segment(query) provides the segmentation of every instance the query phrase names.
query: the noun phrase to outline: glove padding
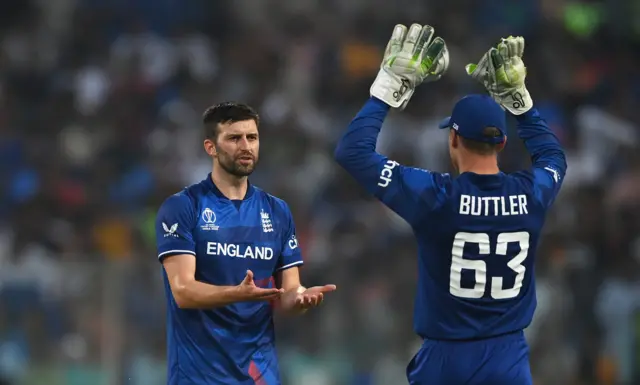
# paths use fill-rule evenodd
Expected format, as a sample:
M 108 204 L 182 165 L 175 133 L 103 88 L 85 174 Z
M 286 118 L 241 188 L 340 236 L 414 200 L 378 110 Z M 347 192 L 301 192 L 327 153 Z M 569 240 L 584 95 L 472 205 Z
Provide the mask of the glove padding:
M 412 24 L 408 31 L 405 25 L 398 24 L 394 28 L 392 36 L 387 45 L 381 67 L 375 80 L 370 89 L 370 94 L 394 108 L 404 109 L 414 92 L 416 87 L 422 83 L 438 80 L 447 70 L 449 63 L 449 54 L 444 39 L 435 36 L 435 31 L 433 27 L 426 25 Z
M 522 59 L 525 44 L 524 37 L 509 37 L 501 40 L 497 47 L 492 48 L 483 56 L 478 64 L 468 64 L 465 71 L 474 79 L 483 84 L 495 101 L 514 115 L 520 115 L 525 113 L 534 106 L 532 99 L 526 87 L 525 82 L 527 71 Z

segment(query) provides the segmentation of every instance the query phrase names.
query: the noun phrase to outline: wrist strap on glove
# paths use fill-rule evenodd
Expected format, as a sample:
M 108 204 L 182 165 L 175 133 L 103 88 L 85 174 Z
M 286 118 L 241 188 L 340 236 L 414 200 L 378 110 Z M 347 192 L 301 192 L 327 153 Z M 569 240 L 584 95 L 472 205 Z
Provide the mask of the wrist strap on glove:
M 414 92 L 414 90 L 409 81 L 398 76 L 390 73 L 381 68 L 374 82 L 370 88 L 370 95 L 379 99 L 387 104 L 391 107 L 400 109 L 404 109 Z

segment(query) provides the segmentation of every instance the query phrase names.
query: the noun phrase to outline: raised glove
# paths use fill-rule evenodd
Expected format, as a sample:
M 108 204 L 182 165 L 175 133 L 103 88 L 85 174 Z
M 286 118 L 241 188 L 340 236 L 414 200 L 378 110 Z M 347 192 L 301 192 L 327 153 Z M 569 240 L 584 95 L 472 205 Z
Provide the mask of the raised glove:
M 525 84 L 527 71 L 522 59 L 525 44 L 524 37 L 510 37 L 501 39 L 497 47 L 492 48 L 483 56 L 478 64 L 468 64 L 465 71 L 473 78 L 483 84 L 494 100 L 511 113 L 515 115 L 523 114 L 533 107 L 533 102 Z
M 449 54 L 444 39 L 435 36 L 435 32 L 433 27 L 426 25 L 412 24 L 408 31 L 405 25 L 398 24 L 394 28 L 392 36 L 387 45 L 381 67 L 377 76 L 370 89 L 370 94 L 394 108 L 404 109 L 414 92 L 416 87 L 422 83 L 437 80 L 446 72 L 449 64 Z

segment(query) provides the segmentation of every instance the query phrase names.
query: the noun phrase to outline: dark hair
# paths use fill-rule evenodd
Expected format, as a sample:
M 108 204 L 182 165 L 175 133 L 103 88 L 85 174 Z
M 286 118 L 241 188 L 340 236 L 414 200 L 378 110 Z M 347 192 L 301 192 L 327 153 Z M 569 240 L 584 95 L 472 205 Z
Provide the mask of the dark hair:
M 465 148 L 471 152 L 481 155 L 491 155 L 497 153 L 499 144 L 488 143 L 470 139 L 464 138 L 459 135 L 461 142 Z M 485 137 L 490 138 L 502 137 L 502 133 L 495 127 L 487 127 L 483 129 L 482 135 Z
M 220 124 L 234 123 L 239 121 L 252 120 L 258 125 L 260 120 L 257 112 L 251 107 L 243 103 L 229 102 L 223 102 L 207 108 L 203 114 L 203 121 L 205 138 L 215 141 L 218 135 L 218 129 Z

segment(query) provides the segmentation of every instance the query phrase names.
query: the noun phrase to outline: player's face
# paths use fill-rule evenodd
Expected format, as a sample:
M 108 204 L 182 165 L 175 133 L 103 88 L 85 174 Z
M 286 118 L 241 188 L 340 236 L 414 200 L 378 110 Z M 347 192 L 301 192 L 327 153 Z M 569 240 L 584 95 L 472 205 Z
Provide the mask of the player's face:
M 220 167 L 228 173 L 235 176 L 242 177 L 250 175 L 254 170 L 259 158 L 259 138 L 257 124 L 252 120 L 247 120 L 221 125 L 219 127 L 217 141 L 213 155 Z

